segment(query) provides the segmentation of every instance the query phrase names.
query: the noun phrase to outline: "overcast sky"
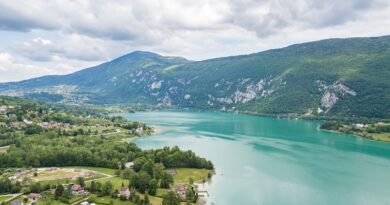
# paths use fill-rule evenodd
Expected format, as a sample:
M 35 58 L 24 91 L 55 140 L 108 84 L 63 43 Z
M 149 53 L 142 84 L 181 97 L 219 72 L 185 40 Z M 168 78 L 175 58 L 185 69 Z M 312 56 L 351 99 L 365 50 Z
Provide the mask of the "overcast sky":
M 194 60 L 199 60 L 217 57 L 257 52 L 272 48 L 283 47 L 292 44 L 328 38 L 378 36 L 390 34 L 390 0 L 236 0 L 215 0 L 211 1 L 197 0 L 127 0 L 103 1 L 93 0 L 0 0 L 0 82 L 16 81 L 49 74 L 65 74 L 101 63 L 136 50 L 143 50 L 155 52 L 164 55 L 182 56 Z

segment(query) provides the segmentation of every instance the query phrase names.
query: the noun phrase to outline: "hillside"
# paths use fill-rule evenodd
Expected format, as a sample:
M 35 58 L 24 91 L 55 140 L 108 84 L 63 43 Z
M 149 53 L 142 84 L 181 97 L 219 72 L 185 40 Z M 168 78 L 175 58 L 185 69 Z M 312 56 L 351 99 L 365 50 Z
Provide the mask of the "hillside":
M 14 83 L 6 83 L 0 84 L 0 93 L 7 95 L 27 96 L 35 98 L 70 103 L 114 104 L 121 103 L 141 103 L 207 110 L 241 111 L 246 112 L 277 115 L 302 114 L 309 116 L 323 115 L 328 116 L 346 116 L 390 118 L 390 40 L 390 36 L 369 38 L 332 39 L 294 45 L 279 49 L 275 49 L 248 55 L 236 56 L 199 61 L 189 61 L 183 58 L 162 56 L 153 53 L 137 51 L 121 57 L 109 62 L 68 75 L 60 76 L 47 76 Z

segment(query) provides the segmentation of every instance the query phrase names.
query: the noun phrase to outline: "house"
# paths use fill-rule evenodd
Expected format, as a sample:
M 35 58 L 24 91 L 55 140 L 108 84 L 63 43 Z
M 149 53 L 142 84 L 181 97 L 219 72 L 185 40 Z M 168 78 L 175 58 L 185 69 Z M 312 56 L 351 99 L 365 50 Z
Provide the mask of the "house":
M 119 192 L 118 197 L 122 197 L 120 196 L 127 198 L 125 199 L 129 199 L 131 195 L 130 191 L 128 187 L 122 187 Z
M 73 184 L 71 188 L 72 195 L 81 195 L 85 193 L 84 190 L 84 189 L 81 185 L 77 184 Z
M 144 132 L 142 131 L 144 131 L 142 126 L 138 126 L 136 130 L 136 132 L 140 134 Z
M 122 131 L 118 128 L 115 129 L 116 133 L 120 133 Z
M 6 112 L 6 106 L 0 106 L 0 112 Z
M 23 120 L 23 121 L 26 125 L 30 125 L 34 123 L 33 122 L 26 119 Z
M 23 205 L 24 204 L 22 200 L 17 200 L 10 202 L 10 205 Z
M 97 205 L 94 203 L 90 203 L 86 201 L 83 202 L 79 204 L 82 205 Z
M 368 126 L 365 124 L 358 123 L 354 125 L 356 126 L 354 127 L 359 128 L 365 128 Z
M 187 194 L 188 186 L 185 184 L 177 184 L 175 188 L 175 191 L 182 200 L 185 201 L 186 199 L 186 192 Z
M 131 168 L 131 170 L 134 166 L 134 163 L 132 162 L 129 162 L 125 163 L 125 168 Z
M 195 192 L 198 196 L 199 197 L 208 197 L 209 195 L 207 189 L 206 184 L 202 183 L 194 183 L 193 186 Z
M 38 193 L 30 193 L 28 197 L 28 200 L 32 202 L 36 202 L 42 198 L 42 195 Z

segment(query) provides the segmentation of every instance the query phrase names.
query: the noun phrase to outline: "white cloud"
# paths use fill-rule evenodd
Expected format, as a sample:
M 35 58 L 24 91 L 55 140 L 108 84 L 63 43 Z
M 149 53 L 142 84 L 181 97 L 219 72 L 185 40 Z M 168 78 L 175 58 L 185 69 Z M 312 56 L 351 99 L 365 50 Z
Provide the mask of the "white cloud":
M 53 71 L 44 67 L 37 67 L 39 66 L 25 64 L 17 61 L 8 53 L 2 52 L 0 52 L 0 82 L 11 81 L 15 81 L 28 78 L 44 75 L 51 74 L 55 73 Z
M 18 81 L 26 79 L 31 78 L 37 77 L 45 75 L 60 75 L 70 73 L 79 70 L 79 68 L 83 68 L 90 67 L 94 65 L 102 63 L 101 61 L 95 61 L 89 62 L 82 61 L 65 59 L 60 57 L 53 57 L 54 63 L 46 66 L 42 65 L 29 64 L 19 59 L 14 58 L 12 55 L 6 52 L 0 52 L 0 82 Z
M 26 58 L 25 64 L 50 67 L 56 73 L 63 73 L 83 68 L 97 62 L 106 61 L 135 50 L 146 50 L 163 54 L 183 56 L 194 60 L 255 52 L 301 42 L 330 38 L 341 37 L 390 35 L 390 9 L 388 0 L 347 0 L 343 1 L 333 0 L 298 0 L 294 1 L 282 0 L 213 0 L 186 1 L 170 0 L 131 0 L 106 1 L 76 0 L 72 1 L 62 0 L 36 0 L 30 1 L 14 0 L 12 1 L 0 1 L 0 30 L 23 32 L 32 35 L 22 39 L 7 36 L 7 42 L 0 43 L 0 48 L 21 59 Z

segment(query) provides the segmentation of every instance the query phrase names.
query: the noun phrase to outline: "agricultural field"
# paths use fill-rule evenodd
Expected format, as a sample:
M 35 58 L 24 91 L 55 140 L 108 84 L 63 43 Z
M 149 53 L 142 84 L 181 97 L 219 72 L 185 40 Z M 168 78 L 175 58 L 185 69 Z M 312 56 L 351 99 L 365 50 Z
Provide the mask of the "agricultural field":
M 6 195 L 0 195 L 0 203 L 7 200 L 12 198 L 12 196 Z
M 175 183 L 188 183 L 190 180 L 191 177 L 194 182 L 199 182 L 206 181 L 210 172 L 210 170 L 202 169 L 184 168 L 179 168 L 175 169 L 175 173 L 176 172 L 173 177 Z

